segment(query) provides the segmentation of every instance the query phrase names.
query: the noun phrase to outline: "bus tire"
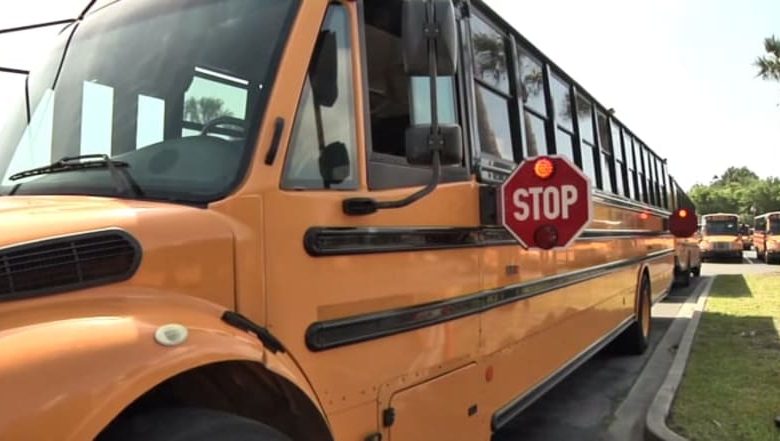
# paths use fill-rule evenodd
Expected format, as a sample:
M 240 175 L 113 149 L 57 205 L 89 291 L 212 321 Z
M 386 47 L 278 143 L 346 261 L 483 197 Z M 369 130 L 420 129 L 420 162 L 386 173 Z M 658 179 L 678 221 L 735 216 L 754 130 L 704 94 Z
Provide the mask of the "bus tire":
M 634 322 L 620 334 L 614 342 L 613 346 L 616 352 L 620 354 L 631 355 L 639 355 L 645 352 L 648 346 L 650 333 L 652 328 L 651 311 L 652 306 L 651 299 L 651 292 L 649 279 L 646 274 L 643 275 L 638 297 L 637 313 Z
M 701 264 L 698 266 L 691 269 L 693 270 L 691 270 L 694 277 L 699 277 L 701 273 Z
M 685 270 L 678 270 L 679 285 L 685 287 L 689 286 L 690 284 L 690 279 L 691 273 L 690 262 L 688 262 L 688 263 Z
M 115 422 L 98 437 L 97 441 L 209 441 L 213 440 L 228 441 L 292 441 L 287 436 L 257 421 L 243 417 L 224 412 L 205 409 L 189 408 L 164 408 L 127 417 Z

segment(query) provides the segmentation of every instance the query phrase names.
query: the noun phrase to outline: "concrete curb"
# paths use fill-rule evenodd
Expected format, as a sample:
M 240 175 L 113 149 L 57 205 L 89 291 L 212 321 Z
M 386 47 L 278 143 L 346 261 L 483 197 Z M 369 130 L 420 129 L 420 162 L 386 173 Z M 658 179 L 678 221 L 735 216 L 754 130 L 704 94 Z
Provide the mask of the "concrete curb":
M 678 313 L 677 319 L 686 317 L 690 319 L 677 351 L 671 367 L 661 387 L 658 391 L 648 411 L 645 423 L 645 440 L 652 441 L 686 441 L 688 440 L 670 429 L 666 424 L 666 420 L 670 411 L 677 390 L 683 377 L 692 346 L 694 337 L 712 285 L 714 277 L 707 280 L 696 302 L 686 303 Z

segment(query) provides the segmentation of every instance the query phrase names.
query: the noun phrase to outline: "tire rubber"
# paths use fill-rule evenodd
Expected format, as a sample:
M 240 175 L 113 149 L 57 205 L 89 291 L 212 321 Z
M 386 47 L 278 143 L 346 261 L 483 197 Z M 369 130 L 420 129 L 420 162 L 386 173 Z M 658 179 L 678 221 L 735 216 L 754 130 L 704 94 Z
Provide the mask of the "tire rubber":
M 98 437 L 97 441 L 209 441 L 213 440 L 226 441 L 291 441 L 287 436 L 257 421 L 228 413 L 206 409 L 190 408 L 163 408 L 117 420 Z

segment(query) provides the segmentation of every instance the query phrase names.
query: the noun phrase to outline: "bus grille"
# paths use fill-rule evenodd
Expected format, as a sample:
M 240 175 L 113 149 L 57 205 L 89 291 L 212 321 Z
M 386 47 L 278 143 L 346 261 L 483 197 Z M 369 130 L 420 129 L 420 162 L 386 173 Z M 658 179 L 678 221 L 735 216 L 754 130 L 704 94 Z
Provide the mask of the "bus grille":
M 0 300 L 8 300 L 27 296 L 48 294 L 116 282 L 130 278 L 134 273 L 140 261 L 140 247 L 134 238 L 124 232 L 113 230 L 60 238 L 16 246 L 0 250 Z

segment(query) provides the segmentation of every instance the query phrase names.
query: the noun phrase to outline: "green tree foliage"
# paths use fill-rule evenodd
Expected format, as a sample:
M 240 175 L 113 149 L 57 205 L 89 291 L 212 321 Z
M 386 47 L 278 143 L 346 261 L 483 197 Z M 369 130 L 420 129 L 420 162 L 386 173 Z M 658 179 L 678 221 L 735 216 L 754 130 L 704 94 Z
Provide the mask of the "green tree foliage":
M 689 193 L 697 208 L 699 214 L 722 212 L 740 214 L 743 222 L 751 223 L 754 215 L 772 211 L 780 211 L 780 179 L 776 178 L 761 179 L 753 172 L 746 167 L 730 167 L 720 176 L 715 176 L 709 185 L 699 184 L 693 186 Z
M 225 116 L 233 116 L 232 112 L 224 108 L 224 103 L 220 98 L 202 97 L 198 99 L 191 97 L 185 101 L 184 112 L 185 119 L 189 121 L 204 124 L 218 117 Z
M 757 58 L 754 64 L 759 70 L 758 76 L 766 80 L 771 80 L 780 81 L 780 40 L 773 35 L 764 40 L 764 45 L 767 55 Z

